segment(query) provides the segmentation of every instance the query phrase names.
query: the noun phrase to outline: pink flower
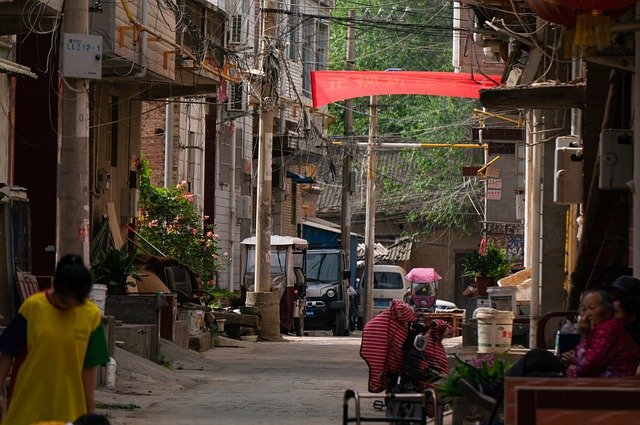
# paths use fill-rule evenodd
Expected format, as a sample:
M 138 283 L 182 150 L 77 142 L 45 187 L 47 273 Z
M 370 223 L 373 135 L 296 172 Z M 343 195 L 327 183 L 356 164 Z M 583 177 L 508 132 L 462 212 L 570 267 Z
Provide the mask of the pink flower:
M 206 234 L 206 235 L 208 238 L 212 238 L 214 235 L 212 231 L 208 231 Z
M 192 231 L 193 235 L 197 235 L 198 231 L 197 228 L 193 228 Z

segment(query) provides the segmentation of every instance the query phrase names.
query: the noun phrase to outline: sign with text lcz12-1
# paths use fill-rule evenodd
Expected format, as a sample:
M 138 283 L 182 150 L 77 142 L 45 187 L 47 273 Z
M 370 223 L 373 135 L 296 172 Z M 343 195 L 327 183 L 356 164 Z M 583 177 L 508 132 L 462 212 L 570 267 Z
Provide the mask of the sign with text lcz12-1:
M 102 35 L 97 35 L 64 33 L 61 39 L 62 43 L 61 50 L 62 55 L 61 62 L 61 69 L 63 77 L 90 79 L 100 79 L 102 68 Z

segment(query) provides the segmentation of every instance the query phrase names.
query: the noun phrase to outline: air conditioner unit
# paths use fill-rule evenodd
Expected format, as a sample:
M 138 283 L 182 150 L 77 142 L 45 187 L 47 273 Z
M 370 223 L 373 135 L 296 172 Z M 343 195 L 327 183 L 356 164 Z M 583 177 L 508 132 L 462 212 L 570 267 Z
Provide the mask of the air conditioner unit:
M 583 168 L 582 149 L 571 147 L 560 147 L 556 148 L 555 163 L 554 198 L 554 202 L 558 204 L 577 204 L 582 203 L 583 193 Z
M 243 112 L 247 110 L 247 94 L 245 88 L 245 82 L 239 83 L 229 83 L 228 90 L 227 107 L 227 111 L 236 112 Z
M 246 32 L 245 27 L 245 16 L 241 14 L 233 14 L 230 19 L 230 26 L 228 40 L 228 45 L 239 45 L 244 44 L 247 40 Z
M 627 182 L 633 179 L 633 131 L 620 129 L 606 129 L 601 132 L 600 137 L 599 152 L 601 160 L 600 165 L 599 188 L 602 190 L 615 190 L 628 189 Z

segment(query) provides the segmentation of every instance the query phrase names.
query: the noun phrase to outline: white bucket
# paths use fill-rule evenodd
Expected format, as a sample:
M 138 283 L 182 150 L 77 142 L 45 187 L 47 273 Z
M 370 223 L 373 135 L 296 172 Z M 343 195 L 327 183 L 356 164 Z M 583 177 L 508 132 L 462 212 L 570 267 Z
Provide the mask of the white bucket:
M 102 315 L 104 315 L 106 299 L 107 295 L 107 286 L 103 284 L 94 284 L 89 294 L 88 298 L 96 304 L 100 310 Z
M 205 324 L 204 315 L 204 311 L 200 310 L 182 309 L 179 313 L 179 319 L 187 322 L 188 329 L 188 333 L 191 337 L 197 335 L 202 332 L 201 329 Z
M 513 323 L 514 316 L 513 312 L 482 308 L 475 311 L 474 314 L 478 321 L 478 353 L 501 353 L 507 351 L 511 346 Z

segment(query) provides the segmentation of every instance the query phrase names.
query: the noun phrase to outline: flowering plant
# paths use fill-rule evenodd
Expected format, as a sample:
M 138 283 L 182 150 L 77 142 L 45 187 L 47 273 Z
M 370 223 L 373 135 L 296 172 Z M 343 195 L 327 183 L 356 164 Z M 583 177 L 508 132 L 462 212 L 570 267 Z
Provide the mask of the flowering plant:
M 436 388 L 437 394 L 447 397 L 458 397 L 463 395 L 458 388 L 458 383 L 462 378 L 482 392 L 491 395 L 501 390 L 504 376 L 510 365 L 502 358 L 493 354 L 487 354 L 477 358 L 464 361 L 459 356 L 454 354 L 457 364 L 454 369 Z
M 142 237 L 141 245 L 173 258 L 189 267 L 205 282 L 212 280 L 221 266 L 218 250 L 219 237 L 213 225 L 203 225 L 201 216 L 194 202 L 193 194 L 188 192 L 186 182 L 182 182 L 175 186 L 167 188 L 153 186 L 150 179 L 151 171 L 147 160 L 143 158 L 140 164 L 140 204 L 139 233 Z

